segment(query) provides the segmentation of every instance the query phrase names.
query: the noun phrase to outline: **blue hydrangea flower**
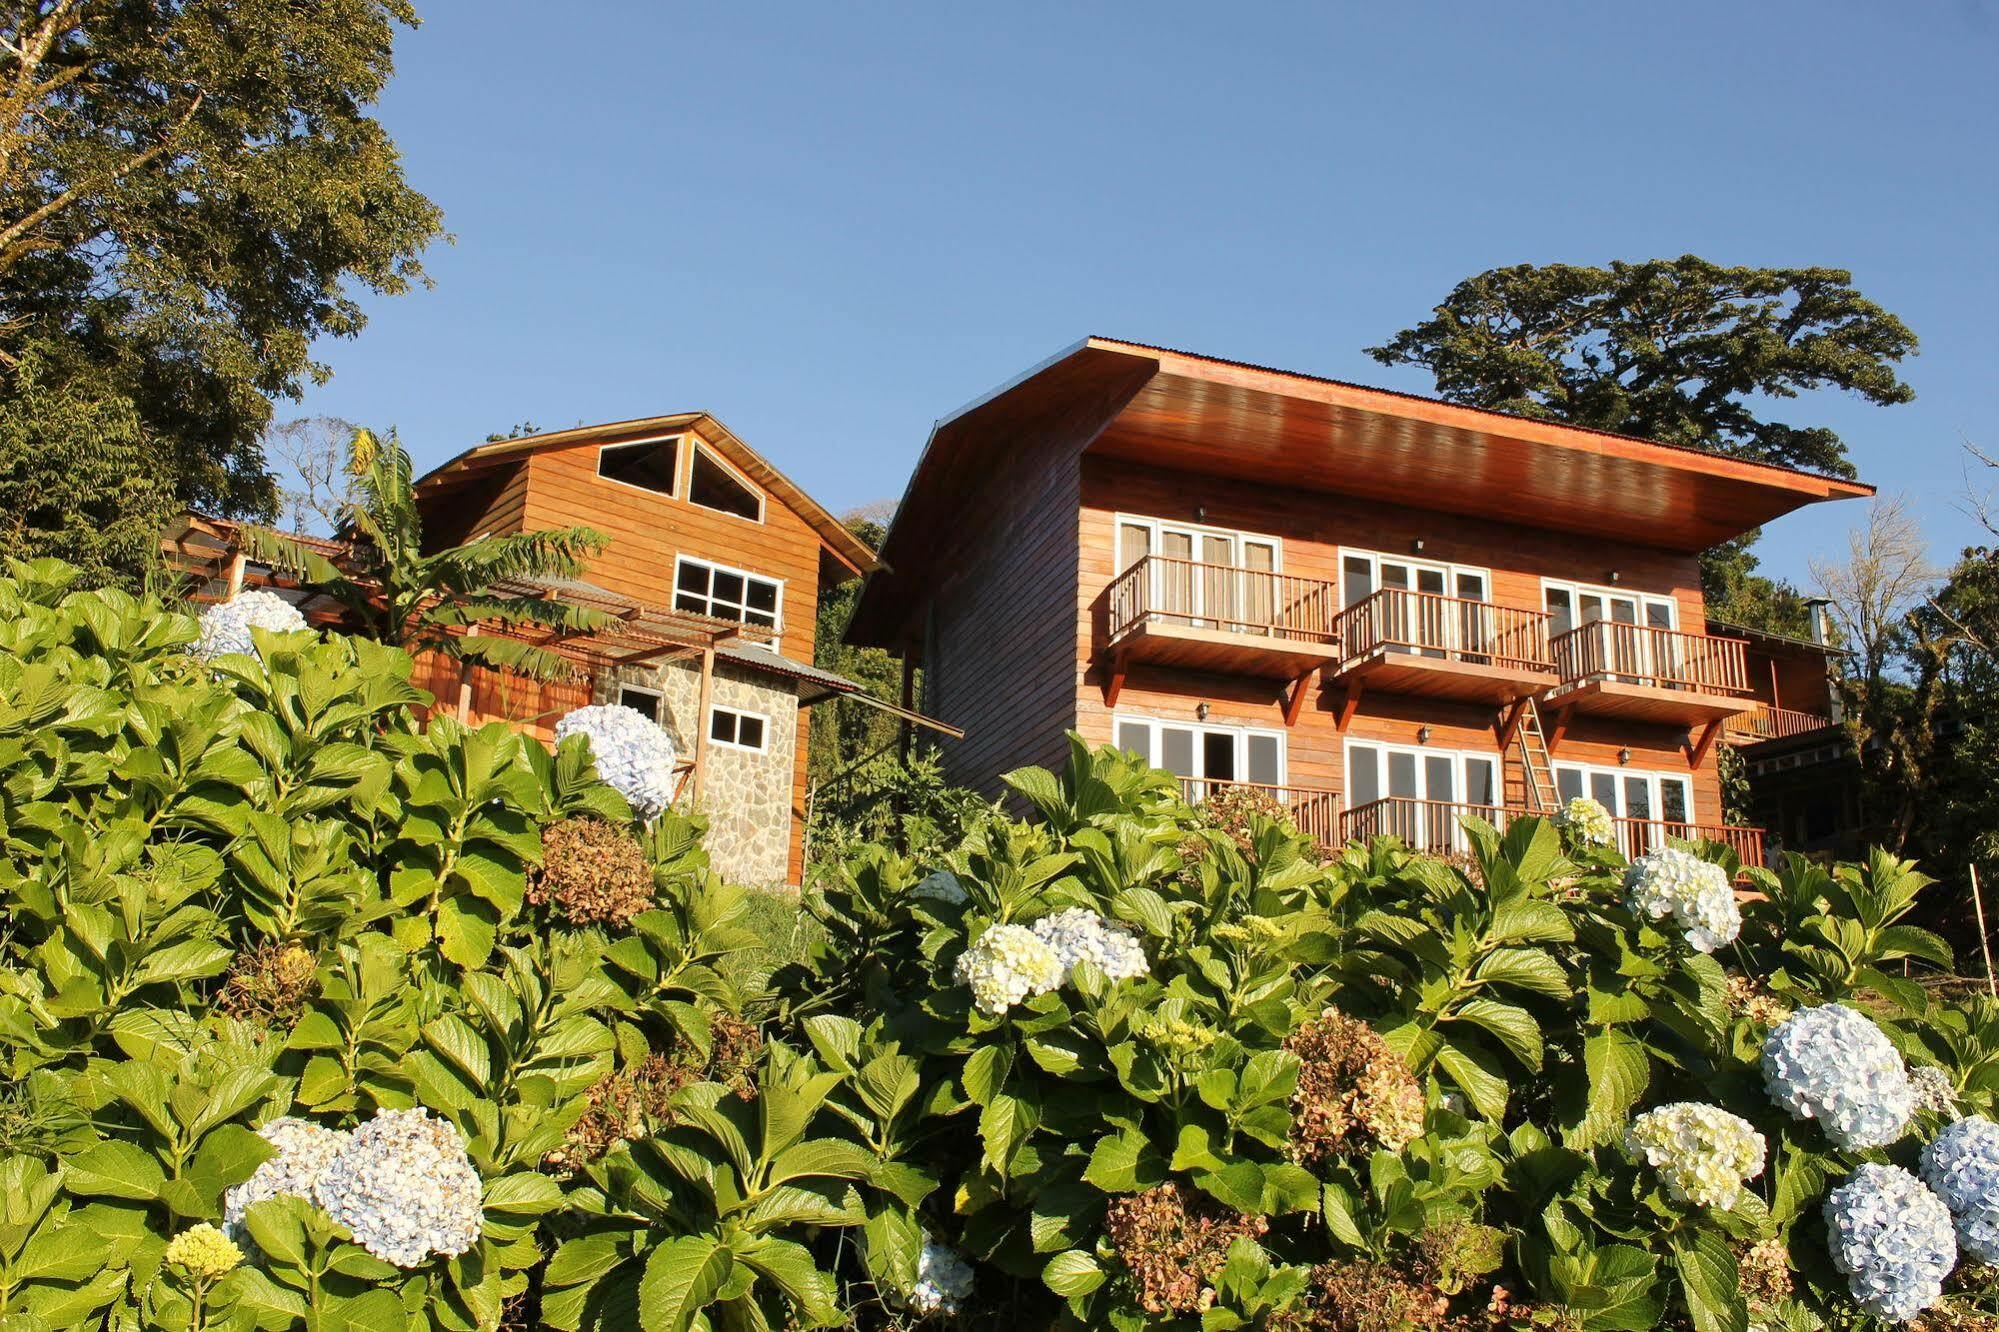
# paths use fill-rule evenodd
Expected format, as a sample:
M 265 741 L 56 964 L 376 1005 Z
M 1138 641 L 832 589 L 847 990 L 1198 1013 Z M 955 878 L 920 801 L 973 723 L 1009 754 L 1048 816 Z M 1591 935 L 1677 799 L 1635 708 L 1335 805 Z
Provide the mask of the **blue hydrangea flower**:
M 1972 1116 L 1952 1122 L 1921 1154 L 1921 1175 L 1929 1187 L 1942 1198 L 1954 1217 L 1958 1239 L 1964 1250 L 1983 1263 L 1999 1262 L 1999 1125 L 1984 1116 Z
M 572 710 L 559 720 L 553 732 L 558 742 L 574 734 L 586 736 L 599 778 L 622 794 L 642 819 L 653 819 L 670 805 L 674 789 L 675 746 L 668 732 L 636 710 L 619 705 L 591 705 Z
M 942 1314 L 948 1317 L 958 1313 L 962 1302 L 970 1295 L 974 1284 L 974 1270 L 958 1253 L 932 1239 L 926 1239 L 919 1259 L 918 1277 L 909 1299 L 912 1309 L 921 1315 Z
M 350 1133 L 340 1151 L 319 1172 L 313 1183 L 314 1200 L 375 1257 L 404 1268 L 419 1266 L 433 1255 L 457 1256 L 477 1244 L 483 1220 L 482 1181 L 469 1161 L 465 1141 L 456 1128 L 419 1107 L 408 1110 L 382 1110 Z
M 1148 973 L 1148 964 L 1142 945 L 1132 932 L 1085 908 L 1071 907 L 1053 913 L 1033 922 L 1031 931 L 1054 950 L 1061 963 L 1061 983 L 1067 984 L 1075 965 L 1084 960 L 1090 961 L 1113 982 L 1141 977 Z
M 1832 1258 L 1837 1269 L 1847 1275 L 1854 1300 L 1866 1311 L 1893 1322 L 1907 1322 L 1942 1299 L 1943 1282 L 1956 1264 L 1957 1245 L 1950 1214 L 1943 1201 L 1910 1172 L 1899 1167 L 1869 1163 L 1861 1166 L 1847 1182 L 1829 1196 L 1824 1207 Z
M 230 600 L 208 606 L 200 616 L 200 636 L 194 650 L 205 661 L 230 653 L 257 656 L 257 649 L 250 632 L 253 627 L 275 632 L 294 632 L 307 630 L 308 626 L 301 612 L 293 605 L 273 593 L 258 588 L 240 592 Z
M 1848 1150 L 1884 1146 L 1903 1136 L 1915 1108 L 1915 1093 L 1900 1055 L 1879 1027 L 1858 1011 L 1837 1003 L 1798 1011 L 1773 1030 L 1763 1045 L 1761 1064 L 1766 1087 L 1773 1099 L 1796 1117 L 1816 1119 L 1834 1142 Z

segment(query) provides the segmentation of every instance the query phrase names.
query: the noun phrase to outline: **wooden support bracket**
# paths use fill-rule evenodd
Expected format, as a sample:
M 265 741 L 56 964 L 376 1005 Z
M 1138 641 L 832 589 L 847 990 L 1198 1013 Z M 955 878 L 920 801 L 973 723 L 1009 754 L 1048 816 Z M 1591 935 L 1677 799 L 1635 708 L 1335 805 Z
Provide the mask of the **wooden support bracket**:
M 1336 720 L 1336 731 L 1344 734 L 1356 713 L 1364 691 L 1364 684 L 1357 679 L 1348 684 L 1343 702 Z
M 1127 667 L 1126 657 L 1124 651 L 1116 651 L 1111 656 L 1106 668 L 1106 680 L 1104 688 L 1105 706 L 1109 708 L 1115 706 L 1126 681 Z
M 1497 748 L 1503 753 L 1512 742 L 1518 730 L 1529 701 L 1524 698 L 1515 701 L 1510 707 L 1505 709 L 1496 727 L 1498 737 Z
M 1572 711 L 1568 706 L 1557 710 L 1553 717 L 1551 726 L 1544 735 L 1545 746 L 1550 755 L 1554 754 L 1565 737 Z
M 1696 740 L 1690 733 L 1687 745 L 1690 770 L 1698 770 L 1721 732 L 1724 723 L 1720 718 L 1705 724 Z
M 1284 701 L 1284 716 L 1287 727 L 1295 726 L 1302 712 L 1305 700 L 1311 690 L 1317 669 L 1303 673 L 1294 681 L 1289 694 Z

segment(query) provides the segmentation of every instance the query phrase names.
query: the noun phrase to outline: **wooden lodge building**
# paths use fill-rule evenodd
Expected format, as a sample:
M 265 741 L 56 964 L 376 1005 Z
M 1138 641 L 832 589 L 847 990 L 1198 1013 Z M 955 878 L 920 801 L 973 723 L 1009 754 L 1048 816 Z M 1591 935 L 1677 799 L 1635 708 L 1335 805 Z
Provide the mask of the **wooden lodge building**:
M 489 535 L 587 525 L 610 539 L 582 580 L 497 587 L 507 595 L 538 594 L 605 611 L 617 619 L 614 628 L 545 643 L 577 663 L 575 680 L 550 686 L 484 667 L 466 670 L 434 653 L 418 658 L 415 682 L 435 695 L 438 707 L 475 723 L 502 719 L 546 740 L 562 713 L 591 702 L 629 704 L 669 730 L 684 761 L 678 805 L 699 807 L 711 820 L 707 844 L 716 871 L 745 885 L 798 884 L 802 874 L 809 708 L 827 699 L 849 697 L 881 707 L 854 683 L 813 665 L 816 614 L 823 590 L 876 567 L 875 554 L 825 509 L 711 415 L 686 413 L 491 442 L 465 450 L 416 483 L 426 544 L 441 548 Z M 245 585 L 275 585 L 314 620 L 337 622 L 331 605 L 246 562 L 235 548 L 233 524 L 189 515 L 168 539 L 170 557 L 205 580 L 201 595 L 219 600 Z M 337 564 L 345 547 L 327 540 L 316 546 Z
M 858 605 L 849 641 L 891 649 L 922 668 L 922 709 L 966 732 L 944 748 L 950 777 L 992 793 L 1011 768 L 1062 763 L 1066 730 L 1137 753 L 1178 775 L 1192 798 L 1229 784 L 1261 787 L 1326 843 L 1386 832 L 1439 851 L 1461 847 L 1458 815 L 1544 811 L 1586 792 L 1611 809 L 1628 855 L 1670 834 L 1725 839 L 1753 864 L 1766 854 L 1764 830 L 1723 824 L 1715 745 L 1767 745 L 1830 725 L 1825 654 L 1708 625 L 1698 576 L 1697 553 L 1810 503 L 1872 494 L 1871 487 L 1801 471 L 1140 344 L 1090 337 L 937 423 Z

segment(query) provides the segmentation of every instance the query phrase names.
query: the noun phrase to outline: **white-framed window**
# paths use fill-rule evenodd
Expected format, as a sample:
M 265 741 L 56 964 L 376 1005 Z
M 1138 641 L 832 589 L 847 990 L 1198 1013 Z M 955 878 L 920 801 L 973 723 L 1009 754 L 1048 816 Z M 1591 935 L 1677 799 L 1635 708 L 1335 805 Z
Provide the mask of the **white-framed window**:
M 1159 556 L 1152 566 L 1144 604 L 1150 611 L 1176 623 L 1243 630 L 1267 628 L 1275 622 L 1278 605 L 1274 576 L 1282 571 L 1282 541 L 1277 537 L 1231 529 L 1121 513 L 1115 515 L 1117 548 L 1115 566 L 1121 574 L 1146 556 Z
M 1471 603 L 1488 603 L 1491 597 L 1492 577 L 1488 568 L 1404 557 L 1366 549 L 1340 547 L 1341 605 L 1350 608 L 1383 591 L 1407 592 L 1420 595 L 1384 598 L 1371 610 L 1357 613 L 1365 619 L 1350 631 L 1356 641 L 1348 646 L 1360 650 L 1381 643 L 1390 651 L 1434 657 L 1489 653 L 1493 646 L 1489 614 Z
M 599 446 L 597 460 L 598 477 L 671 498 L 679 493 L 679 474 L 683 435 L 665 437 Z
M 676 558 L 674 609 L 776 629 L 781 623 L 783 582 L 682 554 Z
M 1697 820 L 1689 774 L 1557 761 L 1554 770 L 1558 794 L 1563 801 L 1586 795 L 1603 804 L 1613 817 L 1673 824 L 1692 824 Z
M 769 718 L 763 714 L 713 704 L 710 709 L 709 728 L 709 740 L 726 747 L 761 753 L 767 748 L 769 724 Z
M 1489 568 L 1427 560 L 1344 546 L 1339 549 L 1341 576 L 1341 597 L 1343 606 L 1351 606 L 1384 589 L 1410 591 L 1479 602 L 1490 601 L 1492 580 Z
M 1683 664 L 1681 643 L 1672 635 L 1678 628 L 1678 603 L 1673 597 L 1544 578 L 1542 584 L 1551 641 L 1587 625 L 1603 622 L 1613 626 L 1594 635 L 1579 635 L 1589 642 L 1555 648 L 1566 675 L 1586 677 L 1612 677 L 1624 683 L 1654 683 L 1678 679 Z
M 707 446 L 697 441 L 689 469 L 688 500 L 695 505 L 759 523 L 764 520 L 764 499 L 762 491 L 751 481 Z
M 663 723 L 664 715 L 663 695 L 659 690 L 638 685 L 620 684 L 617 701 L 620 705 L 634 709 L 655 723 Z
M 1502 760 L 1497 752 L 1401 745 L 1371 740 L 1351 739 L 1345 743 L 1345 807 L 1362 837 L 1392 835 L 1417 848 L 1464 850 L 1467 844 L 1458 820 L 1469 814 L 1499 825 L 1505 821 Z
M 1116 748 L 1137 754 L 1153 767 L 1165 770 L 1190 782 L 1194 798 L 1199 798 L 1205 783 L 1243 782 L 1269 786 L 1283 786 L 1286 782 L 1286 738 L 1283 732 L 1269 729 L 1180 721 L 1120 713 L 1113 718 L 1113 735 Z

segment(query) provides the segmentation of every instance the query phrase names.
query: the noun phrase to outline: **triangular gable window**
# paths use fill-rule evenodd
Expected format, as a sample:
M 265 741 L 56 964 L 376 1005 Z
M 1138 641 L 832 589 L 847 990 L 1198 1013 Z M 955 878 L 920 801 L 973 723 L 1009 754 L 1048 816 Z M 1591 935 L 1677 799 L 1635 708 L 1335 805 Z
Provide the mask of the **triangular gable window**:
M 703 446 L 697 445 L 692 464 L 688 499 L 695 504 L 761 523 L 763 504 L 761 494 L 723 461 Z
M 668 496 L 676 495 L 680 439 L 675 438 L 600 447 L 598 458 L 598 474 L 602 477 Z

